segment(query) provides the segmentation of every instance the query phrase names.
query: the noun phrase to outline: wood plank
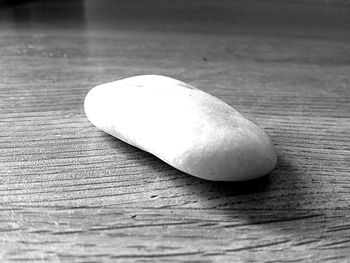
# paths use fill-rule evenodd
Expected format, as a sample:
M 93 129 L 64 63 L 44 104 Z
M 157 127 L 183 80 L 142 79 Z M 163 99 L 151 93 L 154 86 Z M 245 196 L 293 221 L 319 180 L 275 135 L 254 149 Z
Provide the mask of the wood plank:
M 331 262 L 346 262 L 350 260 L 350 44 L 350 10 L 348 1 L 299 1 L 291 4 L 286 1 L 149 1 L 148 5 L 135 0 L 129 2 L 101 0 L 97 1 L 64 1 L 59 4 L 55 1 L 19 1 L 16 5 L 0 2 L 0 262 L 38 261 L 53 262 Z M 150 154 L 128 145 L 100 131 L 89 123 L 83 111 L 84 98 L 89 89 L 98 84 L 134 75 L 151 73 L 166 75 L 183 80 L 227 102 L 261 127 L 271 136 L 278 152 L 278 165 L 270 174 L 258 180 L 236 183 L 210 182 L 189 176 L 169 166 Z

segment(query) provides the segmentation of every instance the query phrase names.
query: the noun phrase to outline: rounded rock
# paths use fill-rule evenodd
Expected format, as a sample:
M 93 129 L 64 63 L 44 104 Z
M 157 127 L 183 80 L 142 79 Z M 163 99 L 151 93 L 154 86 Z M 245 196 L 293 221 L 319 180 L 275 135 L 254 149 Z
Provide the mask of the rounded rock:
M 100 85 L 90 90 L 85 99 L 84 107 L 88 119 L 98 128 L 113 136 L 154 155 L 177 169 L 194 176 L 208 180 L 219 181 L 238 181 L 254 179 L 264 175 L 271 171 L 276 165 L 277 157 L 275 149 L 271 140 L 265 132 L 253 123 L 245 118 L 237 111 L 226 103 L 211 95 L 183 82 L 168 77 L 156 75 L 142 75 L 128 78 Z

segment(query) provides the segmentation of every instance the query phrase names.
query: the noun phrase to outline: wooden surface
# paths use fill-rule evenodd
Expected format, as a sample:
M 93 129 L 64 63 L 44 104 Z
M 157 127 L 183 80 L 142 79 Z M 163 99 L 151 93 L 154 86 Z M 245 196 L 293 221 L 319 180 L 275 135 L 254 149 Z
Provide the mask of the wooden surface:
M 297 1 L 298 5 L 275 1 L 107 1 L 32 1 L 0 2 L 0 262 L 40 261 L 61 262 L 240 262 L 350 262 L 350 257 L 350 112 L 350 9 L 346 1 Z M 87 91 L 96 85 L 129 76 L 149 73 L 166 75 L 183 80 L 225 101 L 266 130 L 276 146 L 279 160 L 275 170 L 259 180 L 241 183 L 218 183 L 201 180 L 179 172 L 151 155 L 128 145 L 98 130 L 89 123 L 84 114 L 83 101 Z

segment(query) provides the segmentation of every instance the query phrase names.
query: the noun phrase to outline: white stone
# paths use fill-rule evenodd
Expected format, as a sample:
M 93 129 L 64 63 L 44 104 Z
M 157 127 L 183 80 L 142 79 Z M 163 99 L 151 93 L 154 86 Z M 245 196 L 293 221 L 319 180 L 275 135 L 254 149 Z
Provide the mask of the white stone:
M 208 180 L 219 181 L 239 181 L 253 179 L 264 175 L 271 171 L 275 166 L 277 158 L 273 144 L 266 133 L 227 104 L 215 97 L 183 82 L 168 77 L 156 75 L 143 75 L 128 78 L 100 85 L 90 90 L 85 100 L 85 111 L 88 118 L 96 127 L 130 144 L 148 152 L 156 156 L 170 165 L 188 174 Z

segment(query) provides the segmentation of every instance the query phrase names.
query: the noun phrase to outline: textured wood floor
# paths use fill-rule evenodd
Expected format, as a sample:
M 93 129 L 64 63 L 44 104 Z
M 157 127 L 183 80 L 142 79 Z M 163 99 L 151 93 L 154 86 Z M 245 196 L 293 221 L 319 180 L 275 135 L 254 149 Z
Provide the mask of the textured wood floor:
M 300 0 L 298 5 L 261 1 L 237 2 L 225 1 L 155 1 L 102 1 L 61 1 L 59 5 L 53 1 L 18 1 L 14 6 L 5 1 L 0 4 L 0 262 L 40 261 L 63 262 L 98 262 L 102 261 L 145 262 L 350 262 L 350 9 L 346 1 L 312 2 L 311 6 Z M 88 90 L 98 84 L 134 75 L 150 73 L 166 75 L 183 80 L 222 99 L 266 130 L 276 145 L 279 160 L 275 170 L 259 180 L 241 183 L 218 183 L 201 180 L 179 172 L 151 155 L 128 145 L 98 130 L 89 123 L 83 112 L 83 100 Z

